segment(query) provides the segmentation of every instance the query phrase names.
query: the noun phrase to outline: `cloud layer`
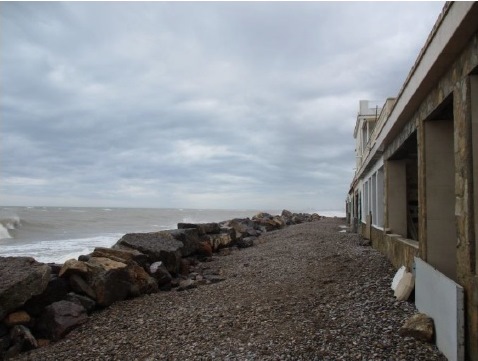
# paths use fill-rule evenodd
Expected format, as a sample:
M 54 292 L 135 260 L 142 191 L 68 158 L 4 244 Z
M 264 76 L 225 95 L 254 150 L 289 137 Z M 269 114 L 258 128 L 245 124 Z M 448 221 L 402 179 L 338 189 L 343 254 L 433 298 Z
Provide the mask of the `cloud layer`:
M 2 205 L 39 205 L 291 209 L 341 210 L 354 170 L 354 141 L 352 136 L 359 99 L 381 100 L 396 95 L 441 9 L 442 3 L 271 3 L 263 2 L 188 3 L 178 2 L 114 3 L 1 3 L 1 54 L 0 192 Z

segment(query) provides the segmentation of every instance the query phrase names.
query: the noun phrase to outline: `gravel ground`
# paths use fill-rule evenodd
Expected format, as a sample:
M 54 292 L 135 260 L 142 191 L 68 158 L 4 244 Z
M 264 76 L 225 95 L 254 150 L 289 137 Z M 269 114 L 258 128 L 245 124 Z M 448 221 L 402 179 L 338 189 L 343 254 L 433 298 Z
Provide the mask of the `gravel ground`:
M 395 301 L 390 286 L 395 271 L 388 261 L 375 250 L 360 245 L 360 238 L 355 234 L 340 232 L 343 222 L 338 219 L 327 218 L 317 222 L 297 225 L 263 235 L 254 247 L 235 251 L 228 255 L 215 255 L 213 261 L 200 264 L 202 271 L 220 275 L 225 281 L 181 292 L 162 292 L 118 303 L 103 311 L 91 315 L 88 323 L 70 333 L 65 339 L 49 346 L 21 355 L 18 360 L 302 360 L 446 360 L 434 346 L 398 335 L 398 329 L 408 317 L 417 312 L 412 303 Z

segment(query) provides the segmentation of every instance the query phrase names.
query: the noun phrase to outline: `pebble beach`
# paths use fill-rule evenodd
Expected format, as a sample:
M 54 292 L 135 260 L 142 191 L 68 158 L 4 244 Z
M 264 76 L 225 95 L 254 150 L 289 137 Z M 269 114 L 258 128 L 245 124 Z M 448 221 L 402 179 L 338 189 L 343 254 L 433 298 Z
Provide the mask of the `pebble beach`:
M 362 245 L 362 240 L 357 234 L 345 232 L 344 221 L 338 218 L 325 218 L 319 221 L 295 225 L 261 235 L 254 247 L 242 249 L 229 249 L 215 254 L 211 262 L 198 263 L 198 273 L 216 274 L 220 282 L 180 292 L 176 291 L 160 292 L 117 303 L 102 311 L 92 314 L 87 322 L 56 343 L 22 354 L 15 360 L 447 360 L 434 345 L 398 335 L 398 330 L 405 320 L 417 312 L 412 302 L 396 301 L 390 286 L 395 270 L 385 257 L 370 247 Z

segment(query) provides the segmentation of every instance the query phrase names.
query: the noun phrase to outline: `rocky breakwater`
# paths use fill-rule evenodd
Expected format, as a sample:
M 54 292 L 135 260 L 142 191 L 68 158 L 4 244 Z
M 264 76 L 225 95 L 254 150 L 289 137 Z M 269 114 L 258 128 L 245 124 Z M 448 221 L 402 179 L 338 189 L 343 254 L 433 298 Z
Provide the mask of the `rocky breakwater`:
M 223 280 L 218 272 L 207 272 L 208 267 L 201 267 L 201 263 L 214 261 L 214 254 L 253 246 L 256 240 L 261 234 L 283 228 L 288 225 L 321 220 L 318 214 L 298 214 L 284 210 L 280 216 L 260 213 L 251 218 L 234 219 L 218 223 L 204 223 L 200 224 L 178 223 L 178 229 L 158 232 L 125 234 L 112 248 L 97 247 L 92 253 L 68 260 L 63 264 L 42 264 L 29 257 L 0 257 L 0 360 L 12 358 L 22 352 L 47 345 L 62 338 L 71 330 L 86 322 L 90 313 L 100 310 L 122 300 L 160 291 L 182 291 L 200 286 L 219 282 Z

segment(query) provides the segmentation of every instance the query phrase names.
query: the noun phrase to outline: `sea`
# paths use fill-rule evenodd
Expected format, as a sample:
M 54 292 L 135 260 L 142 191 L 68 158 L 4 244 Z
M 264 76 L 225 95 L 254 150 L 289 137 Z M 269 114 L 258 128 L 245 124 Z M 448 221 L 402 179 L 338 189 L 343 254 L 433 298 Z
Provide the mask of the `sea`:
M 272 214 L 280 214 L 282 210 L 224 210 L 202 209 L 152 209 L 130 208 L 90 208 L 68 207 L 0 207 L 0 257 L 15 256 L 27 256 L 35 258 L 38 262 L 53 263 L 63 263 L 67 260 L 93 251 L 95 247 L 109 247 L 113 245 L 126 233 L 145 232 L 150 232 L 173 229 L 177 229 L 177 224 L 182 222 L 187 223 L 219 222 L 235 218 L 249 218 L 262 211 Z M 344 216 L 341 211 L 325 211 L 321 212 L 307 211 L 307 213 L 318 213 L 325 216 Z

